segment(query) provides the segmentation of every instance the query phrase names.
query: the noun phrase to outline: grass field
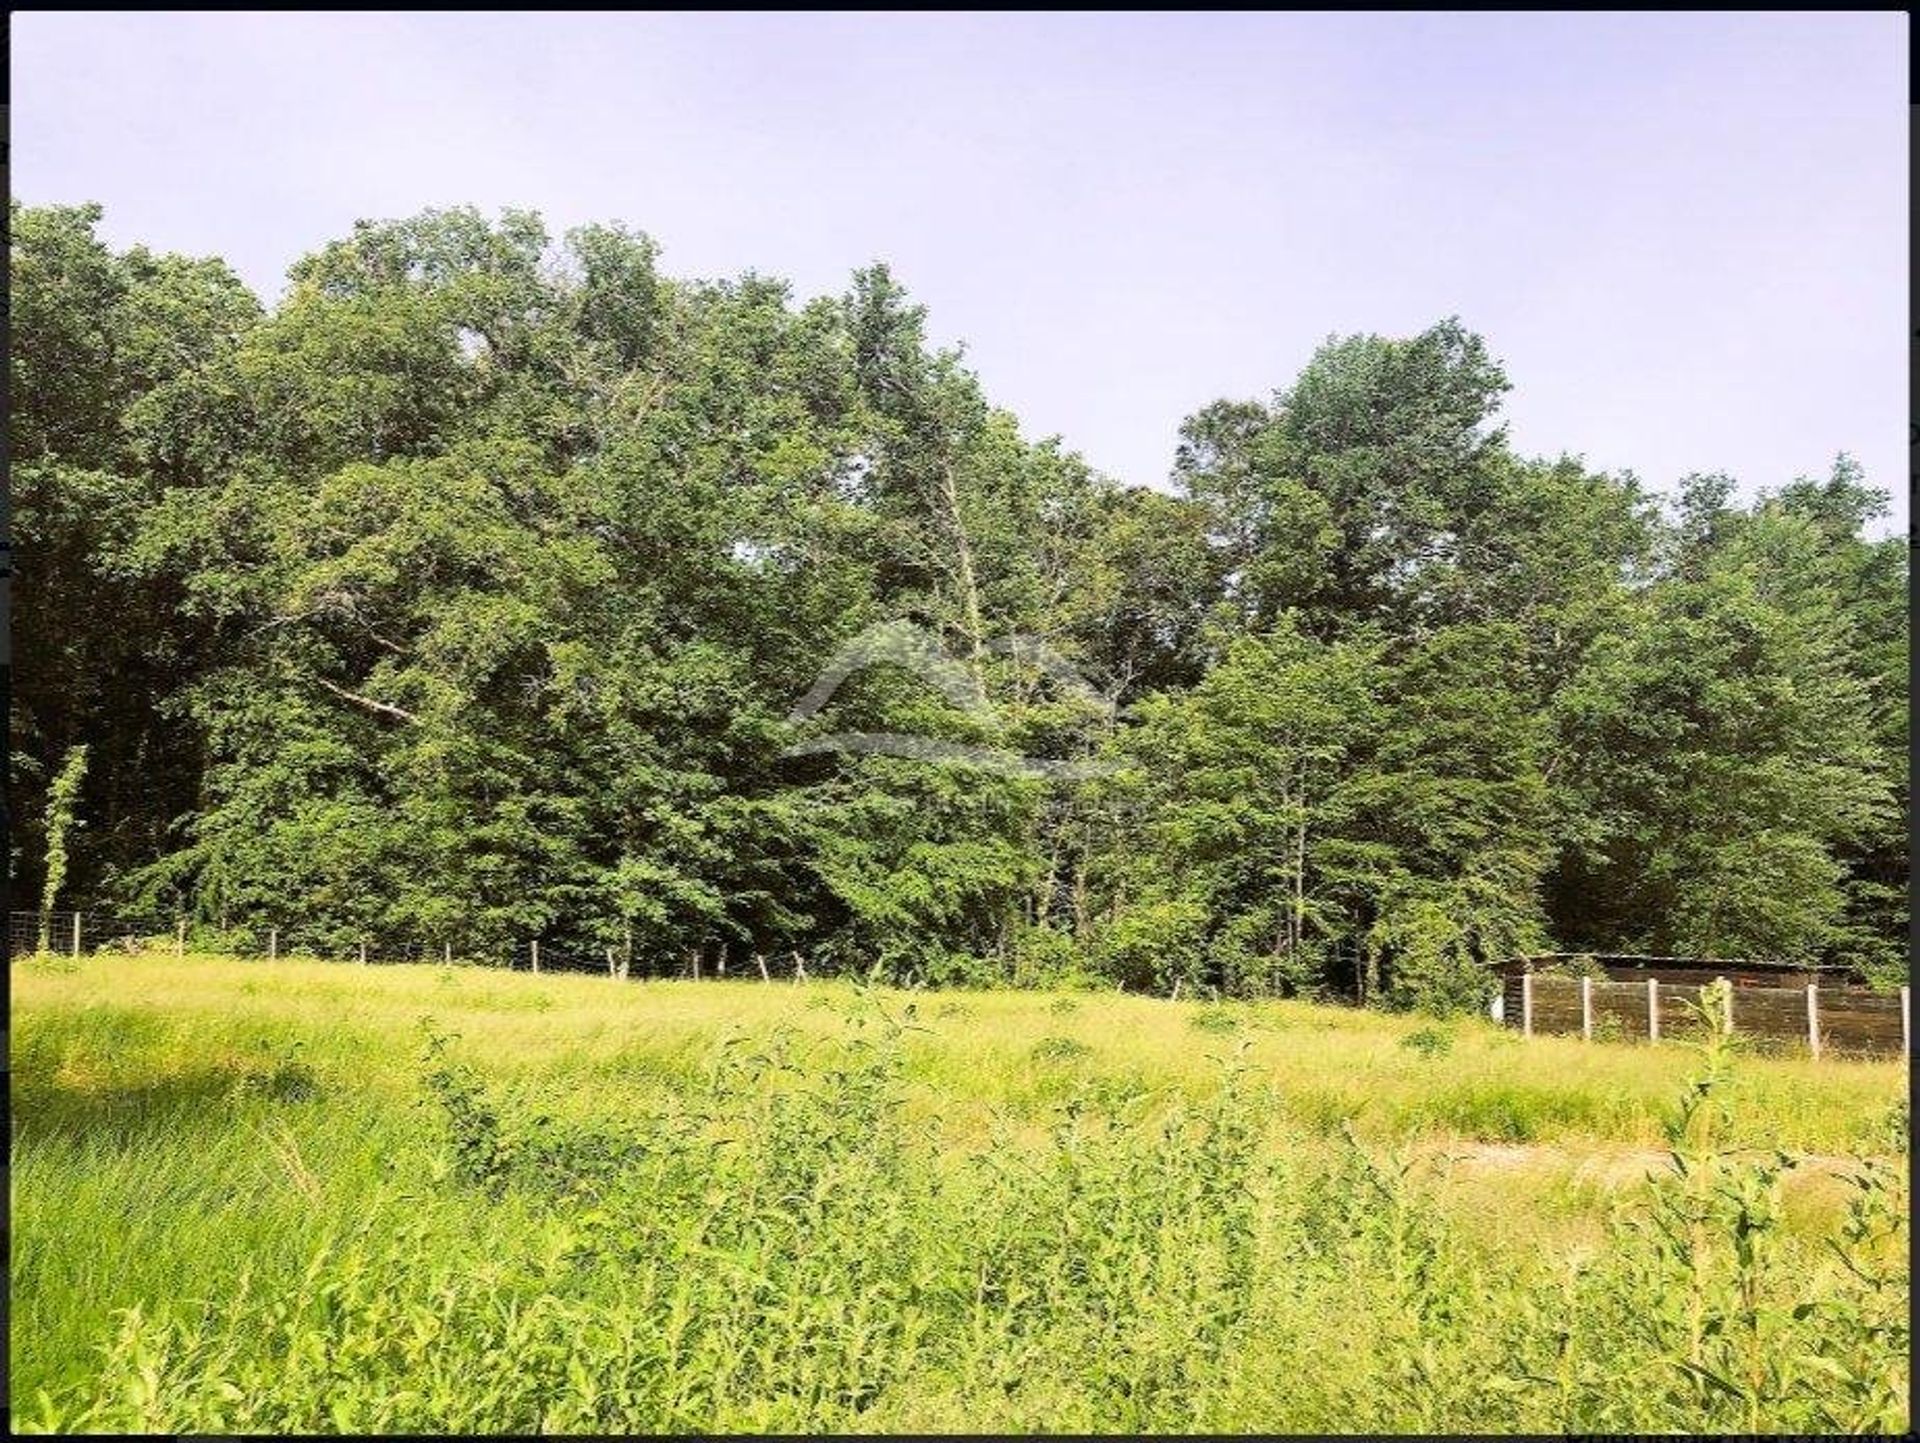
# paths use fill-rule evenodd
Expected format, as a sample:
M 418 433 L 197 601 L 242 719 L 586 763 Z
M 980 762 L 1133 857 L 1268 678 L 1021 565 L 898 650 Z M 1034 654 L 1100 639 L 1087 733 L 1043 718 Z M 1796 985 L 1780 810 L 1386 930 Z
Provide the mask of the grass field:
M 836 983 L 644 982 L 445 968 L 162 958 L 21 961 L 13 966 L 12 1405 L 16 1426 L 53 1430 L 252 1431 L 1712 1431 L 1907 1427 L 1906 1079 L 1900 1063 L 1724 1056 L 1726 1047 L 1604 1045 L 1290 1003 L 1220 1006 L 1091 993 L 903 993 Z

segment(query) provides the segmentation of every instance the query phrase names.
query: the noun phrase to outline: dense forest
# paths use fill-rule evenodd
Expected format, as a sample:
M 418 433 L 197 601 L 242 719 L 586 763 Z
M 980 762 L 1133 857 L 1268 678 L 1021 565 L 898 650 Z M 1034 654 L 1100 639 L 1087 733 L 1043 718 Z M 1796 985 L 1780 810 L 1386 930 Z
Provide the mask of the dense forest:
M 1100 977 L 1126 985 L 1335 995 L 1442 1009 L 1483 995 L 1486 960 L 1539 947 L 1823 960 L 1903 979 L 1907 922 L 1908 544 L 1869 534 L 1886 501 L 1849 460 L 1742 500 L 1727 476 L 1638 479 L 1515 452 L 1498 422 L 1508 378 L 1484 341 L 1452 319 L 1408 338 L 1332 338 L 1269 399 L 1221 399 L 1185 420 L 1166 491 L 1106 479 L 1059 442 L 1026 440 L 882 264 L 855 274 L 845 295 L 799 302 L 778 279 L 671 280 L 642 233 L 589 225 L 555 243 L 535 215 L 452 210 L 358 228 L 297 263 L 269 309 L 221 262 L 105 246 L 96 207 L 11 208 L 10 460 L 17 581 L 10 771 L 15 896 L 282 935 L 283 947 L 430 946 L 478 956 L 526 944 L 659 966 L 692 950 L 790 953 L 927 983 Z M 788 715 L 848 640 L 886 621 L 924 627 L 991 704 L 970 709 L 900 665 L 859 668 L 804 722 Z M 841 731 L 915 735 L 1090 766 L 1072 775 L 834 750 L 792 755 L 796 740 Z M 1013 638 L 1038 638 L 1093 689 L 1071 685 Z

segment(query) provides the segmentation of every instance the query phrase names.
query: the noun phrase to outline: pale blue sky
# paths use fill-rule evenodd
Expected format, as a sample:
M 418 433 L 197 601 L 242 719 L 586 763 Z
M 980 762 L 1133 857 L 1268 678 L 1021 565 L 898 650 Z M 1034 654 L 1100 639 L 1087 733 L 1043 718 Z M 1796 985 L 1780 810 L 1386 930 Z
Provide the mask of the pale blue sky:
M 797 16 L 14 14 L 12 60 L 14 193 L 27 203 L 101 201 L 110 240 L 223 256 L 270 298 L 292 259 L 366 218 L 460 203 L 538 208 L 556 233 L 583 220 L 624 220 L 654 235 L 674 275 L 782 274 L 803 294 L 840 291 L 853 267 L 883 257 L 930 310 L 937 339 L 964 342 L 993 399 L 1124 480 L 1163 485 L 1180 418 L 1213 397 L 1263 395 L 1288 381 L 1329 332 L 1408 333 L 1452 312 L 1485 335 L 1515 382 L 1506 413 L 1521 448 L 1634 471 L 1662 490 L 1690 469 L 1726 469 L 1750 492 L 1855 453 L 1906 520 L 1907 18 L 1897 15 Z

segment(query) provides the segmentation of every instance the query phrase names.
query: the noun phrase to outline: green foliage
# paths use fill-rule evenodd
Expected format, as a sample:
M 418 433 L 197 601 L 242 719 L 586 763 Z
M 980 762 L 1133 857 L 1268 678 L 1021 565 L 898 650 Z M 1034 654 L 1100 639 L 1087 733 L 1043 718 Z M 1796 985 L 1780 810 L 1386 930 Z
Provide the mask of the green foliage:
M 1131 907 L 1103 932 L 1101 942 L 1103 966 L 1125 985 L 1157 992 L 1178 981 L 1192 982 L 1197 977 L 1207 915 L 1205 909 L 1196 903 L 1170 900 Z
M 1188 1025 L 1198 1031 L 1214 1033 L 1227 1033 L 1237 1031 L 1246 1022 L 1238 1010 L 1230 1006 L 1210 1005 L 1196 1010 L 1188 1019 Z
M 1014 967 L 1012 979 L 1016 985 L 1044 987 L 1070 985 L 1082 975 L 1082 958 L 1072 936 L 1065 931 L 1045 926 L 1024 928 L 1017 934 L 1013 948 Z
M 1400 1046 L 1425 1058 L 1445 1057 L 1452 1050 L 1453 1040 L 1451 1034 L 1443 1029 L 1426 1025 L 1402 1036 Z
M 39 951 L 48 952 L 50 916 L 66 878 L 68 862 L 68 836 L 78 824 L 77 803 L 87 764 L 87 747 L 82 745 L 71 749 L 48 790 L 45 823 L 46 855 L 41 902 L 42 917 Z
M 191 922 L 206 937 L 280 932 L 284 946 L 331 954 L 446 945 L 475 958 L 525 947 L 663 971 L 695 948 L 806 956 L 897 981 L 1211 987 L 1238 997 L 1327 995 L 1443 1013 L 1476 1005 L 1485 963 L 1546 946 L 1833 960 L 1896 986 L 1906 973 L 1908 548 L 1867 534 L 1886 500 L 1848 460 L 1736 506 L 1728 477 L 1689 477 L 1664 513 L 1634 479 L 1516 455 L 1498 421 L 1508 377 L 1483 340 L 1451 318 L 1408 338 L 1335 337 L 1270 402 L 1214 401 L 1182 426 L 1171 495 L 1118 485 L 997 409 L 884 264 L 811 301 L 763 275 L 696 283 L 663 275 L 653 241 L 622 226 L 584 226 L 555 241 L 531 213 L 444 209 L 356 227 L 300 260 L 269 311 L 218 261 L 108 248 L 98 207 L 11 207 L 9 448 L 21 583 L 12 721 L 17 875 L 30 893 Z M 936 635 L 973 708 L 896 664 L 862 668 L 807 722 L 789 715 L 842 645 L 875 624 L 909 622 Z M 1040 779 L 1001 767 L 789 747 L 842 730 L 1112 767 L 1089 780 Z M 1042 641 L 1097 693 L 1067 685 L 1018 638 Z M 56 797 L 64 762 L 85 748 L 86 778 Z
M 1034 1045 L 1031 1054 L 1035 1060 L 1048 1063 L 1069 1062 L 1090 1056 L 1092 1049 L 1078 1040 L 1065 1037 L 1052 1036 L 1043 1038 Z
M 413 1084 L 434 1125 L 394 1127 L 406 1104 L 328 1091 L 289 1124 L 261 1123 L 254 1094 L 193 1093 L 149 1106 L 148 1132 L 63 1141 L 49 1106 L 59 1077 L 137 1052 L 151 1063 L 159 1018 L 131 1010 L 75 1012 L 58 1038 L 30 1030 L 15 1060 L 27 1089 L 18 1160 L 42 1189 L 76 1156 L 187 1198 L 202 1184 L 229 1200 L 242 1172 L 268 1189 L 225 1217 L 273 1221 L 218 1262 L 189 1261 L 174 1296 L 138 1296 L 99 1330 L 94 1355 L 11 1400 L 22 1430 L 173 1433 L 1033 1432 L 1061 1426 L 1098 1433 L 1896 1433 L 1905 1430 L 1908 1336 L 1904 1175 L 1869 1158 L 1851 1169 L 1846 1207 L 1810 1235 L 1789 1225 L 1781 1190 L 1792 1158 L 1732 1150 L 1742 1092 L 1714 997 L 1702 1007 L 1703 1064 L 1667 1117 L 1668 1164 L 1571 1246 L 1526 1247 L 1524 1229 L 1477 1233 L 1415 1149 L 1369 1144 L 1349 1122 L 1323 1142 L 1285 1126 L 1280 1096 L 1245 1050 L 1204 1062 L 1188 1087 L 1162 1088 L 1143 1075 L 1093 1076 L 1027 1130 L 995 1125 L 958 1146 L 926 1131 L 938 1118 L 910 1099 L 910 1037 L 884 994 L 853 994 L 817 1027 L 780 987 L 784 1016 L 752 1032 L 731 1026 L 670 1086 L 581 1101 L 578 1086 L 429 1029 Z M 38 1298 L 49 1231 L 73 1227 L 73 1212 L 28 1213 L 14 1239 L 22 1285 Z M 199 1220 L 164 1208 L 139 1217 L 145 1255 Z M 1340 1348 L 1327 1347 L 1326 1318 L 1348 1319 Z
M 1574 979 L 1587 978 L 1597 981 L 1607 980 L 1608 974 L 1605 967 L 1590 953 L 1578 953 L 1570 957 L 1560 958 L 1536 969 L 1539 975 Z

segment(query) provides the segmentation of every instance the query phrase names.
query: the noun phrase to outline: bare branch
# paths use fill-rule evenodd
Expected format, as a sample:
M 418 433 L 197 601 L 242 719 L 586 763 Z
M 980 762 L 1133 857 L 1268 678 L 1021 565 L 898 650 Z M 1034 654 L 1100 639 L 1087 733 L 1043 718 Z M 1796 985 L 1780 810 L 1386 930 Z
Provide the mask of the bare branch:
M 410 722 L 418 722 L 419 718 L 415 714 L 397 706 L 379 701 L 342 688 L 322 677 L 314 677 L 315 681 L 325 689 L 344 699 L 371 710 Z

